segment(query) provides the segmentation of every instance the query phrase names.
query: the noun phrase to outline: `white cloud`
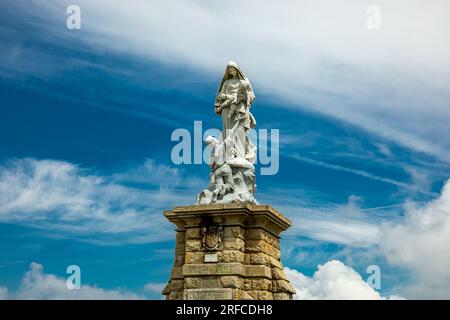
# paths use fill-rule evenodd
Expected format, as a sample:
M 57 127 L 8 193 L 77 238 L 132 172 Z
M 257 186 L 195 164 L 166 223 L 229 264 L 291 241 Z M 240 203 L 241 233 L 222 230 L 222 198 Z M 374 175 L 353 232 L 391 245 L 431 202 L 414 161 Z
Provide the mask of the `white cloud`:
M 371 257 L 372 262 L 375 256 L 380 259 L 386 258 L 390 266 L 401 268 L 403 281 L 397 285 L 402 295 L 408 298 L 428 299 L 432 298 L 445 299 L 450 298 L 450 231 L 450 179 L 445 184 L 439 196 L 428 202 L 409 202 L 377 208 L 361 208 L 358 203 L 349 198 L 349 203 L 345 205 L 320 205 L 307 203 L 291 198 L 295 196 L 286 191 L 283 201 L 287 204 L 276 207 L 284 213 L 288 213 L 294 225 L 286 232 L 288 242 L 296 243 L 298 236 L 305 236 L 323 243 L 337 243 L 351 246 L 353 248 L 367 248 L 366 255 Z M 293 254 L 299 254 L 294 250 Z
M 179 171 L 149 160 L 142 166 L 136 169 L 141 176 L 140 184 L 145 182 L 145 188 L 128 186 L 134 174 L 134 170 L 113 176 L 101 176 L 64 161 L 27 159 L 8 161 L 0 167 L 0 222 L 13 223 L 53 231 L 52 234 L 75 235 L 89 241 L 138 242 L 153 242 L 171 239 L 170 223 L 166 223 L 161 211 L 171 207 L 178 202 L 193 202 L 195 198 L 189 198 L 192 191 L 180 190 L 174 191 L 177 186 Z M 175 182 L 170 187 L 163 177 Z
M 93 286 L 86 285 L 82 285 L 80 289 L 69 290 L 66 286 L 66 280 L 51 274 L 46 274 L 43 269 L 43 266 L 37 263 L 30 263 L 30 269 L 25 274 L 18 290 L 13 292 L 8 292 L 5 288 L 2 296 L 2 287 L 0 287 L 0 299 L 36 300 L 118 300 L 128 300 L 145 299 L 140 295 L 124 290 L 107 290 Z
M 171 167 L 164 164 L 160 164 L 152 159 L 148 159 L 143 162 L 145 163 L 130 168 L 125 172 L 121 172 L 113 175 L 112 178 L 116 181 L 122 183 L 134 183 L 157 186 L 164 188 L 172 188 L 176 187 L 191 188 L 195 188 L 200 189 L 204 187 L 206 182 L 198 177 L 192 176 L 187 177 L 183 175 L 179 167 Z
M 402 296 L 413 299 L 428 299 L 432 298 L 445 299 L 450 299 L 450 229 L 450 179 L 445 184 L 439 196 L 429 202 L 409 202 L 374 208 L 361 208 L 360 199 L 351 196 L 347 205 L 327 205 L 325 201 L 319 197 L 319 203 L 309 203 L 305 200 L 309 197 L 298 190 L 291 190 L 279 191 L 273 194 L 275 206 L 282 212 L 288 214 L 294 225 L 286 233 L 286 244 L 290 245 L 287 252 L 296 259 L 305 261 L 304 253 L 298 250 L 298 237 L 307 237 L 322 244 L 335 243 L 346 245 L 354 249 L 358 248 L 366 250 L 364 254 L 368 262 L 376 258 L 383 262 L 386 257 L 388 265 L 396 268 L 401 275 L 401 279 L 396 275 L 386 275 L 397 287 Z M 326 258 L 326 254 L 319 253 L 313 258 L 322 260 Z M 283 201 L 275 202 L 281 194 Z
M 292 230 L 288 232 L 291 235 L 301 235 L 310 237 L 319 240 L 333 243 L 350 244 L 354 246 L 367 246 L 378 243 L 379 239 L 379 233 L 378 226 L 374 223 L 368 222 L 363 220 L 353 219 L 346 217 L 341 217 L 330 214 L 329 215 L 322 213 L 318 210 L 309 210 L 308 213 L 306 208 L 302 210 L 300 209 L 297 211 L 302 212 L 302 215 L 309 214 L 306 217 L 298 216 L 291 219 L 294 225 Z M 315 216 L 314 213 L 320 214 Z
M 406 206 L 406 217 L 402 224 L 386 224 L 382 230 L 380 247 L 390 263 L 407 268 L 412 271 L 413 278 L 411 284 L 405 290 L 405 295 L 414 298 L 450 298 L 450 179 L 443 188 L 440 197 L 422 206 L 411 203 Z
M 414 167 L 410 166 L 404 166 L 403 169 L 409 173 L 412 178 L 416 183 L 408 183 L 400 181 L 395 180 L 390 178 L 379 176 L 363 170 L 356 169 L 349 167 L 327 163 L 319 160 L 316 160 L 301 156 L 297 153 L 293 153 L 290 157 L 297 160 L 308 163 L 313 165 L 335 170 L 347 172 L 353 174 L 364 177 L 371 180 L 378 181 L 395 186 L 408 191 L 409 192 L 422 193 L 428 195 L 437 195 L 434 193 L 429 191 L 425 186 L 425 179 L 427 179 L 425 172 L 418 172 Z
M 357 272 L 350 267 L 345 265 L 341 261 L 333 260 L 318 266 L 317 270 L 312 277 L 307 277 L 300 272 L 286 267 L 284 269 L 296 291 L 294 298 L 300 300 L 348 300 L 352 299 L 365 300 L 380 300 L 385 298 L 367 284 Z M 391 295 L 390 299 L 400 298 Z
M 307 108 L 354 124 L 366 130 L 414 149 L 434 155 L 449 161 L 450 140 L 446 134 L 450 116 L 448 108 L 450 77 L 450 22 L 446 14 L 450 9 L 448 0 L 436 0 L 432 6 L 422 0 L 377 0 L 382 12 L 382 25 L 380 31 L 371 31 L 366 28 L 366 10 L 372 1 L 349 0 L 344 3 L 324 0 L 314 1 L 285 0 L 274 3 L 257 1 L 202 2 L 198 1 L 151 1 L 137 0 L 129 2 L 103 0 L 95 1 L 79 0 L 78 4 L 82 9 L 82 34 L 79 38 L 102 50 L 107 49 L 174 64 L 185 64 L 206 72 L 214 72 L 219 77 L 227 60 L 236 59 L 254 82 L 257 92 L 273 93 L 282 106 Z M 27 4 L 27 8 L 36 16 L 60 23 L 61 15 L 69 2 L 54 0 L 45 3 L 35 2 L 36 7 Z M 67 30 L 50 25 L 43 25 L 50 34 L 67 35 Z M 12 59 L 17 59 L 16 49 Z
M 162 299 L 163 297 L 162 292 L 166 285 L 166 283 L 155 283 L 152 282 L 148 283 L 144 286 L 143 291 L 150 294 L 153 294 L 160 295 Z
M 273 191 L 272 189 L 260 196 L 292 220 L 292 227 L 288 229 L 286 236 L 293 238 L 300 236 L 322 241 L 350 245 L 357 247 L 368 247 L 379 243 L 379 223 L 384 220 L 383 215 L 372 213 L 368 214 L 360 207 L 362 199 L 354 195 L 350 196 L 347 203 L 343 204 L 330 203 L 320 197 L 306 193 L 302 194 L 302 190 L 287 188 Z M 397 214 L 391 214 L 390 219 L 396 219 Z M 316 198 L 315 203 L 308 200 Z
M 0 286 L 0 300 L 5 300 L 9 298 L 9 291 L 6 287 Z
M 450 298 L 450 231 L 450 179 L 443 188 L 439 197 L 426 203 L 407 202 L 402 204 L 377 208 L 373 208 L 376 212 L 370 209 L 363 209 L 349 199 L 349 204 L 342 206 L 320 207 L 315 208 L 303 203 L 287 207 L 280 207 L 282 212 L 289 212 L 294 225 L 287 233 L 289 241 L 298 241 L 295 236 L 306 236 L 326 243 L 329 242 L 349 245 L 353 248 L 367 248 L 367 254 L 373 260 L 374 256 L 381 259 L 385 257 L 390 265 L 404 270 L 404 276 L 408 276 L 408 280 L 402 284 L 401 294 L 408 298 L 428 299 L 433 298 L 446 299 Z
M 147 283 L 143 288 L 141 294 L 126 290 L 118 289 L 107 290 L 95 286 L 87 285 L 82 285 L 80 290 L 69 290 L 66 286 L 66 281 L 64 278 L 45 273 L 42 265 L 34 262 L 30 264 L 30 269 L 24 275 L 20 287 L 15 291 L 10 291 L 5 287 L 0 287 L 0 299 L 20 299 L 33 300 L 37 299 L 50 300 L 71 300 L 80 299 L 95 300 L 102 299 L 106 300 L 131 299 L 147 299 L 146 294 L 152 295 L 156 294 L 160 294 L 165 284 L 159 283 Z M 318 269 L 312 277 L 307 277 L 295 270 L 285 267 L 286 274 L 295 288 L 297 293 L 295 299 L 384 299 L 379 293 L 368 286 L 357 272 L 338 261 L 334 260 L 319 266 Z M 400 297 L 390 295 L 389 299 L 395 299 Z
M 82 285 L 81 289 L 75 290 L 69 290 L 66 286 L 66 281 L 64 278 L 45 273 L 42 265 L 35 263 L 31 263 L 30 268 L 23 277 L 20 287 L 15 291 L 9 291 L 4 287 L 0 287 L 0 299 L 37 299 L 50 300 L 83 299 L 94 300 L 103 299 L 107 300 L 128 299 L 146 299 L 145 293 L 152 294 L 156 293 L 160 294 L 165 284 L 159 283 L 149 283 L 144 286 L 141 294 L 119 289 L 107 290 L 94 286 L 86 285 Z M 361 277 L 358 273 L 351 268 L 338 261 L 334 260 L 319 266 L 317 270 L 312 277 L 308 277 L 297 271 L 286 267 L 285 270 L 286 274 L 295 288 L 297 293 L 295 298 L 300 300 L 305 299 L 385 299 L 376 291 L 371 288 Z M 391 295 L 390 299 L 399 298 Z

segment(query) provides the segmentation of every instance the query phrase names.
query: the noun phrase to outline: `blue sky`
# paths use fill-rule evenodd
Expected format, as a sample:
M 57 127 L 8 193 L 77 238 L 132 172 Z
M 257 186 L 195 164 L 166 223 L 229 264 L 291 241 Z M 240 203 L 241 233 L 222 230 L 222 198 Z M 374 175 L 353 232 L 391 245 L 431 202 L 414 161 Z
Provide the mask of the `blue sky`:
M 171 269 L 174 244 L 174 227 L 162 217 L 162 211 L 177 205 L 190 205 L 207 183 L 208 165 L 174 165 L 170 156 L 174 143 L 169 137 L 177 127 L 193 131 L 194 121 L 203 121 L 203 128 L 219 128 L 220 123 L 211 106 L 227 60 L 237 60 L 250 79 L 257 97 L 252 109 L 260 128 L 280 129 L 280 167 L 276 176 L 257 175 L 257 201 L 270 204 L 292 219 L 295 225 L 283 235 L 283 264 L 311 278 L 319 265 L 337 259 L 367 279 L 366 267 L 373 264 L 381 266 L 383 283 L 380 294 L 410 297 L 450 297 L 449 246 L 450 207 L 443 187 L 450 175 L 448 90 L 450 76 L 448 25 L 438 6 L 449 6 L 443 2 L 429 10 L 438 14 L 432 23 L 427 14 L 404 27 L 401 0 L 393 4 L 379 1 L 384 15 L 383 29 L 370 33 L 364 25 L 366 4 L 350 1 L 332 18 L 317 6 L 305 1 L 296 30 L 296 19 L 288 8 L 298 9 L 296 2 L 284 1 L 279 6 L 246 4 L 238 12 L 234 5 L 227 11 L 219 5 L 180 1 L 171 11 L 169 4 L 137 2 L 79 2 L 82 12 L 82 30 L 68 30 L 65 25 L 67 1 L 33 1 L 18 4 L 11 0 L 0 3 L 0 191 L 0 285 L 8 295 L 24 295 L 24 273 L 37 272 L 32 292 L 39 291 L 38 279 L 64 278 L 67 265 L 76 264 L 82 268 L 82 283 L 105 291 L 157 299 Z M 254 7 L 255 20 L 272 11 L 265 24 L 256 29 L 243 13 Z M 405 12 L 412 21 L 423 11 L 423 1 L 414 1 Z M 437 222 L 437 229 L 429 230 L 424 220 Z M 227 26 L 228 21 L 238 25 L 242 33 Z M 434 275 L 428 283 L 423 279 L 430 271 Z M 29 265 L 34 262 L 43 266 L 44 271 Z M 404 256 L 399 252 L 414 252 L 414 257 Z M 434 38 L 421 37 L 428 30 Z M 426 50 L 430 40 L 435 50 Z M 426 250 L 438 242 L 438 249 Z M 404 36 L 415 31 L 416 38 Z M 417 243 L 408 239 L 414 233 Z

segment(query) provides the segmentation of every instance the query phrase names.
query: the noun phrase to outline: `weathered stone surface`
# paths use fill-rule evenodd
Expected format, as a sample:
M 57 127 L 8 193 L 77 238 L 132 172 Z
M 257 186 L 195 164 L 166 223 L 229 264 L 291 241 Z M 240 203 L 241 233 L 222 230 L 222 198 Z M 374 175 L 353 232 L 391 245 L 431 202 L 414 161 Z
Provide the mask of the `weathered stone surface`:
M 175 255 L 184 255 L 185 251 L 185 244 L 183 243 L 182 245 L 177 243 L 176 246 L 175 251 Z
M 270 244 L 279 249 L 279 238 L 261 228 L 253 228 L 247 230 L 247 234 L 246 239 L 251 240 L 263 240 Z
M 185 238 L 185 232 L 177 232 L 176 235 L 176 243 L 182 244 L 184 245 L 186 239 Z
M 243 263 L 244 261 L 245 256 L 244 252 L 239 251 L 235 250 L 224 250 L 220 252 L 219 251 L 220 262 L 228 263 L 231 262 L 236 262 Z
M 184 264 L 185 260 L 185 256 L 183 255 L 175 255 L 174 262 L 174 266 L 177 267 L 182 267 Z
M 174 267 L 172 270 L 171 275 L 171 279 L 183 279 L 184 277 L 182 273 L 182 267 Z
M 271 245 L 265 241 L 263 240 L 247 240 L 245 246 L 245 250 L 246 252 L 255 253 L 264 253 L 271 256 L 276 259 L 280 259 L 280 250 Z
M 243 265 L 239 263 L 219 263 L 215 264 L 198 264 L 184 265 L 182 272 L 184 276 L 205 275 L 245 275 L 245 269 Z
M 258 292 L 256 291 L 248 290 L 250 291 L 246 291 L 246 292 L 251 298 L 251 300 L 258 300 Z
M 290 225 L 290 221 L 269 206 L 252 206 L 240 204 L 217 205 L 182 207 L 176 208 L 172 211 L 166 211 L 164 216 L 177 225 L 177 233 L 174 265 L 168 284 L 164 289 L 163 294 L 169 299 L 290 299 L 294 291 L 283 271 L 280 255 L 278 234 Z M 202 227 L 211 225 L 223 227 L 221 247 L 208 251 L 203 245 Z M 204 259 L 207 254 L 213 256 L 217 255 L 217 259 Z
M 241 290 L 243 289 L 232 289 L 232 299 L 235 300 L 241 300 L 241 296 L 243 291 Z
M 271 266 L 269 258 L 269 256 L 263 253 L 253 253 L 248 255 L 251 257 L 249 263 L 253 265 L 262 265 Z
M 273 283 L 273 292 L 284 292 L 288 293 L 295 294 L 295 291 L 288 281 L 284 280 L 274 280 Z
M 169 300 L 179 300 L 183 299 L 183 291 L 171 291 L 169 296 Z
M 176 242 L 175 253 L 176 255 L 180 255 L 184 254 L 185 250 L 185 233 L 180 231 L 179 230 L 176 234 Z
M 199 227 L 195 228 L 187 228 L 186 230 L 186 234 L 185 236 L 186 240 L 199 239 L 203 238 L 202 237 L 201 232 L 201 228 Z
M 272 300 L 273 298 L 273 296 L 271 292 L 264 291 L 252 290 L 253 291 L 248 291 L 247 293 L 252 299 L 259 300 Z
M 221 288 L 222 284 L 220 278 L 216 277 L 217 278 L 212 278 L 192 277 L 186 277 L 184 280 L 184 287 L 187 289 L 191 289 L 212 288 Z
M 244 291 L 242 292 L 241 292 L 240 296 L 240 300 L 254 300 L 256 299 L 251 296 L 251 294 L 250 296 L 248 292 Z
M 244 239 L 245 237 L 245 230 L 243 227 L 239 226 L 228 226 L 224 228 L 224 237 L 227 238 L 237 238 Z
M 243 279 L 237 276 L 222 276 L 220 280 L 223 287 L 226 288 L 232 288 L 237 289 L 242 287 Z
M 251 280 L 251 290 L 264 291 L 272 291 L 272 282 L 270 279 L 266 279 L 262 278 L 262 279 Z
M 261 265 L 246 265 L 245 268 L 245 273 L 246 277 L 255 277 L 272 279 L 272 275 L 271 268 Z
M 201 251 L 202 249 L 202 241 L 199 239 L 192 239 L 190 240 L 186 240 L 186 251 Z
M 169 281 L 164 288 L 162 292 L 162 294 L 167 296 L 170 295 L 171 287 L 171 280 L 169 280 Z
M 247 291 L 251 291 L 251 279 L 246 279 L 248 278 L 244 279 L 243 286 L 243 290 Z
M 224 238 L 223 243 L 223 249 L 228 250 L 244 250 L 245 245 L 245 241 L 239 238 Z
M 187 300 L 231 300 L 233 295 L 232 289 L 228 288 L 224 288 L 226 289 L 189 289 L 185 290 L 185 297 L 183 297 Z
M 291 294 L 285 293 L 273 293 L 273 300 L 288 300 L 292 299 L 292 298 Z
M 258 293 L 258 300 L 273 300 L 273 296 L 272 292 L 264 291 L 257 291 Z
M 195 264 L 202 263 L 204 258 L 204 253 L 202 252 L 191 252 L 187 251 L 185 255 L 185 264 Z
M 184 224 L 179 222 L 189 217 L 195 217 L 200 218 L 207 215 L 220 213 L 231 214 L 235 217 L 239 215 L 246 217 L 252 217 L 264 219 L 266 228 L 275 232 L 276 226 L 278 226 L 281 232 L 287 229 L 292 225 L 290 220 L 280 213 L 270 205 L 254 205 L 238 203 L 231 203 L 229 204 L 194 205 L 188 206 L 182 206 L 176 207 L 172 210 L 165 210 L 164 215 L 167 219 L 175 224 Z M 247 227 L 255 227 L 254 225 L 250 225 Z
M 256 253 L 261 252 L 265 253 L 270 250 L 266 249 L 268 248 L 269 244 L 262 240 L 248 240 L 247 239 L 245 248 L 246 252 L 252 252 Z
M 278 280 L 284 280 L 288 281 L 288 279 L 283 270 L 278 268 L 272 268 L 272 275 L 273 279 Z
M 171 289 L 177 291 L 182 291 L 184 288 L 184 280 L 180 279 L 180 280 L 175 279 L 171 281 Z
M 202 288 L 203 286 L 202 278 L 194 277 L 187 277 L 185 278 L 184 279 L 184 287 L 187 289 L 193 289 Z
M 283 269 L 283 267 L 281 261 L 270 256 L 269 257 L 270 265 L 273 267 L 280 268 L 278 269 Z

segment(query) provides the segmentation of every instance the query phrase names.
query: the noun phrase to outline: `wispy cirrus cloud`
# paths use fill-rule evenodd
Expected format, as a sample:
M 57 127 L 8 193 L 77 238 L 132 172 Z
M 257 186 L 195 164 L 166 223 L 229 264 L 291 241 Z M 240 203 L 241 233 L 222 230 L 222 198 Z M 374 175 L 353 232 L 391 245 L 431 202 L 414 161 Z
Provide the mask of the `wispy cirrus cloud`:
M 312 110 L 353 124 L 373 134 L 396 142 L 414 150 L 435 156 L 445 161 L 450 161 L 450 140 L 445 137 L 450 116 L 447 106 L 450 99 L 448 91 L 450 74 L 449 22 L 445 13 L 450 7 L 447 1 L 439 0 L 430 7 L 422 1 L 378 1 L 382 16 L 381 30 L 371 31 L 366 28 L 367 9 L 371 1 L 349 1 L 344 4 L 330 1 L 282 1 L 275 4 L 254 1 L 218 3 L 214 4 L 194 1 L 160 2 L 134 0 L 125 4 L 120 1 L 81 1 L 77 2 L 83 13 L 82 32 L 75 37 L 91 48 L 129 54 L 174 65 L 188 65 L 205 73 L 220 73 L 228 59 L 236 59 L 242 64 L 258 90 L 273 95 L 282 107 Z M 56 39 L 68 35 L 63 22 L 68 1 L 48 1 L 44 3 L 36 1 L 20 7 L 20 12 L 39 21 L 34 25 L 45 30 Z M 20 56 L 17 52 L 10 57 L 20 65 Z
M 310 238 L 324 242 L 349 245 L 357 247 L 368 247 L 379 243 L 380 231 L 379 224 L 387 218 L 393 221 L 398 219 L 398 213 L 391 212 L 391 216 L 387 217 L 376 212 L 366 213 L 363 208 L 352 202 L 352 196 L 347 204 L 309 205 L 306 202 L 295 205 L 293 200 L 289 205 L 277 204 L 276 208 L 288 216 L 292 221 L 293 225 L 287 232 L 286 237 L 291 240 L 300 237 Z
M 65 161 L 49 160 L 39 160 L 28 158 L 6 161 L 0 168 L 0 222 L 17 224 L 50 231 L 52 236 L 76 236 L 83 240 L 101 243 L 154 242 L 170 240 L 170 226 L 163 218 L 162 211 L 178 203 L 194 203 L 194 197 L 189 195 L 193 192 L 176 183 L 182 176 L 179 170 L 149 160 L 131 170 L 113 175 L 99 175 L 91 171 Z M 139 178 L 139 186 L 131 184 Z
M 415 183 L 415 184 L 408 183 L 385 177 L 380 176 L 366 171 L 354 168 L 329 163 L 319 160 L 313 159 L 296 154 L 292 154 L 291 157 L 295 159 L 309 164 L 334 170 L 347 172 L 356 175 L 369 179 L 382 182 L 388 184 L 393 185 L 402 189 L 408 190 L 409 192 L 422 193 L 431 196 L 436 196 L 437 194 L 429 191 L 424 187 L 423 183 L 419 184 Z M 408 167 L 409 171 L 410 171 L 412 176 L 417 178 L 418 172 L 412 167 Z M 422 180 L 426 178 L 426 175 L 421 175 Z
M 378 244 L 380 240 L 380 227 L 383 222 L 388 221 L 395 223 L 401 221 L 405 203 L 403 202 L 387 206 L 371 207 L 366 205 L 364 197 L 357 194 L 352 194 L 343 202 L 336 203 L 327 198 L 325 194 L 313 190 L 300 188 L 290 185 L 286 186 L 274 187 L 258 194 L 258 198 L 273 206 L 292 220 L 292 227 L 286 232 L 285 237 L 294 244 L 297 238 L 303 242 L 305 238 L 327 243 L 350 245 L 355 247 L 368 248 Z

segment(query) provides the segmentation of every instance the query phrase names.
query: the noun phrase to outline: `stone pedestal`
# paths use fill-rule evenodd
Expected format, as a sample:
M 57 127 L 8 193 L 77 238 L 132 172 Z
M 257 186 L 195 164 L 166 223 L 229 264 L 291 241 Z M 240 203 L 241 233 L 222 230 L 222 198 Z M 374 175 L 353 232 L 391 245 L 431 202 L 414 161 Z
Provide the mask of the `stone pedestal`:
M 198 205 L 177 207 L 171 211 L 164 211 L 166 218 L 177 226 L 176 233 L 176 243 L 174 264 L 169 281 L 163 292 L 167 299 L 174 300 L 182 299 L 191 300 L 226 300 L 249 299 L 265 300 L 269 299 L 280 300 L 291 299 L 295 292 L 284 273 L 281 262 L 279 234 L 291 226 L 291 222 L 269 205 L 233 204 Z

